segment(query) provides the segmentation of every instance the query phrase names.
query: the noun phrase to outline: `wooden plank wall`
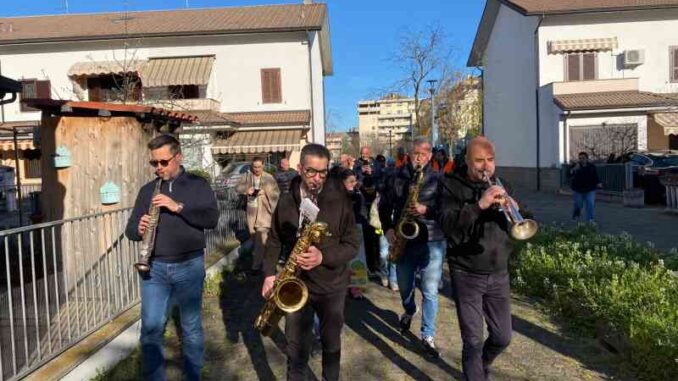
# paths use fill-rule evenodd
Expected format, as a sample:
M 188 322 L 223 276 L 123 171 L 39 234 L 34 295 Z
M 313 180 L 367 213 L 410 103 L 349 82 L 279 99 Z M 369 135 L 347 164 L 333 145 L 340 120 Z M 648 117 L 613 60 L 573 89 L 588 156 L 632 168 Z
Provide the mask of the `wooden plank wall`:
M 148 164 L 149 155 L 146 145 L 154 134 L 145 130 L 134 117 L 65 117 L 48 117 L 43 120 L 41 135 L 43 179 L 42 205 L 48 221 L 66 219 L 133 206 L 140 187 L 153 178 L 152 170 Z M 62 263 L 71 288 L 94 271 L 99 271 L 107 263 L 106 255 L 111 253 L 111 242 L 124 233 L 125 221 L 99 218 L 69 224 L 60 229 L 60 241 L 56 248 L 61 250 Z M 100 188 L 108 181 L 112 181 L 120 187 L 121 202 L 113 205 L 101 205 Z M 58 146 L 66 146 L 71 152 L 71 168 L 54 169 L 53 156 Z

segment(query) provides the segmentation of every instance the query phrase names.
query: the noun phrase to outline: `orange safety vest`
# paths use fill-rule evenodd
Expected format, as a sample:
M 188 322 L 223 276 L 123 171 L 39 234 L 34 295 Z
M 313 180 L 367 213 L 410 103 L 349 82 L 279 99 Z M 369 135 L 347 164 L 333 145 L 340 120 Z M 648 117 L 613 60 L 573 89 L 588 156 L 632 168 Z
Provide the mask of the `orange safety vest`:
M 448 174 L 452 172 L 454 168 L 454 162 L 449 159 L 443 167 L 442 172 L 444 174 Z M 440 165 L 437 160 L 433 160 L 433 164 L 432 166 L 434 171 L 437 172 L 441 172 L 440 167 Z
M 400 168 L 403 165 L 408 163 L 409 161 L 409 157 L 408 155 L 404 155 L 402 159 L 396 159 L 396 168 Z

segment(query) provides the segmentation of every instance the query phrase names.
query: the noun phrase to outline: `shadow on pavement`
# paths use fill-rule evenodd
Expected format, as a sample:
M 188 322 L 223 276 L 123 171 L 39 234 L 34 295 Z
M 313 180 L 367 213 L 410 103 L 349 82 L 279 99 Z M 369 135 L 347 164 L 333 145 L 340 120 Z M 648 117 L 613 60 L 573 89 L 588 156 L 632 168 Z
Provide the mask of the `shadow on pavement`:
M 426 359 L 419 344 L 419 340 L 412 332 L 402 336 L 399 331 L 399 322 L 398 315 L 393 311 L 381 309 L 371 302 L 369 298 L 355 301 L 348 298 L 346 306 L 346 325 L 381 352 L 386 359 L 396 365 L 415 380 L 432 380 L 428 375 L 397 352 L 392 344 L 382 339 L 373 332 L 374 330 L 385 337 L 393 343 L 419 355 Z M 439 367 L 449 375 L 457 379 L 461 379 L 462 373 L 448 364 L 443 359 L 427 360 Z M 376 360 L 371 358 L 363 358 L 363 361 L 368 362 Z
M 521 334 L 563 355 L 577 360 L 588 368 L 607 376 L 607 378 L 617 380 L 624 380 L 629 378 L 623 377 L 611 368 L 603 365 L 601 357 L 606 356 L 612 356 L 599 347 L 584 343 L 579 339 L 565 335 L 553 333 L 529 321 L 512 314 L 513 331 Z M 601 361 L 596 361 L 596 359 L 601 359 Z

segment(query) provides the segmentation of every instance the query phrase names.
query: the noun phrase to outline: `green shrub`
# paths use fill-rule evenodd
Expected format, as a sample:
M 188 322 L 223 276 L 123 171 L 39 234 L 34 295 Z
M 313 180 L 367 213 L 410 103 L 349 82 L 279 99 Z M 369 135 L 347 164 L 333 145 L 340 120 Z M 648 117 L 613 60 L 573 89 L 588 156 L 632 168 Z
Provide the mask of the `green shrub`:
M 664 265 L 661 253 L 649 246 L 636 243 L 627 235 L 612 236 L 603 234 L 581 227 L 569 232 L 547 227 L 530 243 L 523 245 L 514 256 L 512 266 L 514 287 L 518 292 L 540 298 L 551 311 L 564 318 L 579 330 L 593 335 L 602 327 L 623 339 L 622 352 L 642 378 L 674 380 L 678 378 L 678 279 Z

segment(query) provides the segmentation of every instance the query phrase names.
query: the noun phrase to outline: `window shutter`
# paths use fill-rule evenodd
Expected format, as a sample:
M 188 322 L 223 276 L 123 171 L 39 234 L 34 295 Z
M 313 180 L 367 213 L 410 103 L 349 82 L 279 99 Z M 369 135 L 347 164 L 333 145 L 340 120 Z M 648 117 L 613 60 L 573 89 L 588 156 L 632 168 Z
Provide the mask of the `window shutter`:
M 272 81 L 271 85 L 272 91 L 271 96 L 272 94 L 272 103 L 280 103 L 282 102 L 280 69 L 273 69 L 271 73 Z
M 45 80 L 41 81 L 36 81 L 36 94 L 37 98 L 42 99 L 51 99 L 51 84 L 49 80 Z
M 672 75 L 672 81 L 674 82 L 678 82 L 678 47 L 674 47 L 672 51 L 672 61 L 671 59 L 672 65 L 671 71 Z
M 262 95 L 262 103 L 281 103 L 282 101 L 281 87 L 280 70 L 278 67 L 273 69 L 261 69 Z
M 261 72 L 261 76 L 262 98 L 262 103 L 271 103 L 270 84 L 270 71 L 266 69 L 262 69 Z
M 592 80 L 596 79 L 596 57 L 595 53 L 587 53 L 583 55 L 583 80 Z
M 91 77 L 93 78 L 88 78 L 87 82 L 88 92 L 88 100 L 94 102 L 101 101 L 101 85 L 100 81 L 98 77 Z
M 580 80 L 580 54 L 570 54 L 566 56 L 567 60 L 567 81 L 576 81 Z

